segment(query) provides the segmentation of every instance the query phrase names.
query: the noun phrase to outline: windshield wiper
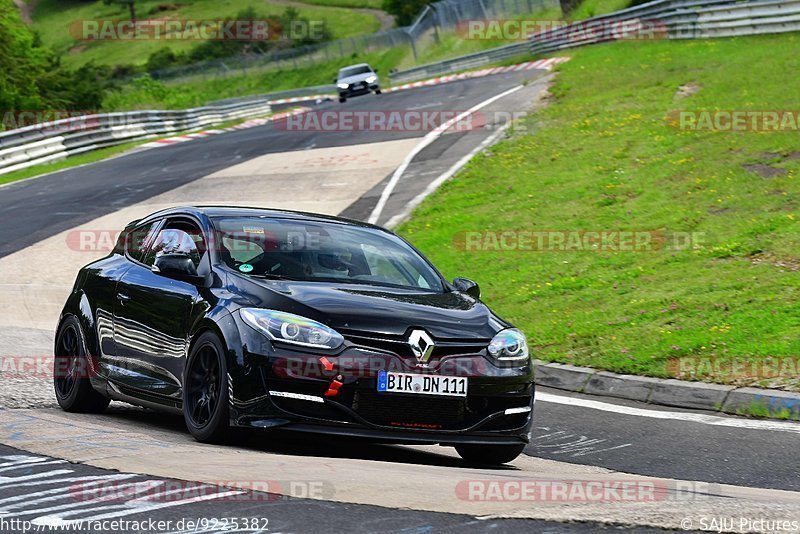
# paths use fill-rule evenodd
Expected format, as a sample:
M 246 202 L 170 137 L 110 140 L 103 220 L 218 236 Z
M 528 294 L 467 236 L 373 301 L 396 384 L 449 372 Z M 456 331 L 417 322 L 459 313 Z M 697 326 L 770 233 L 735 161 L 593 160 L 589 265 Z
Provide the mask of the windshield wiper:
M 248 276 L 272 280 L 296 280 L 296 279 L 280 275 L 270 274 L 254 274 L 244 273 Z

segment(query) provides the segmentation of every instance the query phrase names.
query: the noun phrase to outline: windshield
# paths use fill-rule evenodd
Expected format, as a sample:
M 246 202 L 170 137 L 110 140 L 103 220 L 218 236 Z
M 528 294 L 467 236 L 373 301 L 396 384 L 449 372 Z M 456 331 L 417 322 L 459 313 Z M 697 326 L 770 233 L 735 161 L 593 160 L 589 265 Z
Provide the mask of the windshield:
M 227 265 L 249 276 L 291 280 L 339 282 L 420 289 L 442 293 L 444 289 L 439 275 L 413 248 L 396 236 L 379 230 L 335 223 L 308 222 L 290 219 L 251 217 L 214 218 L 219 254 Z
M 362 74 L 373 73 L 372 69 L 368 66 L 357 66 L 341 69 L 339 72 L 339 77 L 340 79 Z

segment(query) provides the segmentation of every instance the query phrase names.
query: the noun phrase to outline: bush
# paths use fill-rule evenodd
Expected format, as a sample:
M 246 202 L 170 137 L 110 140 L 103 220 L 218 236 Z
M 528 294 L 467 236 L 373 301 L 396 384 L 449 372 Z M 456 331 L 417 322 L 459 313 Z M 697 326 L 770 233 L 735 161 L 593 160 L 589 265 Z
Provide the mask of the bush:
M 186 63 L 187 57 L 186 53 L 180 53 L 176 54 L 170 47 L 164 47 L 150 55 L 146 64 L 146 71 L 150 73 L 173 66 Z
M 197 46 L 188 53 L 177 53 L 166 47 L 155 52 L 149 57 L 146 67 L 147 72 L 152 74 L 162 69 L 194 63 L 199 63 L 248 54 L 263 54 L 275 49 L 318 44 L 332 39 L 332 33 L 324 21 L 314 25 L 305 17 L 301 16 L 296 9 L 289 7 L 278 18 L 266 18 L 251 7 L 239 12 L 232 20 L 268 20 L 274 37 L 261 41 L 225 40 L 205 41 Z M 292 31 L 299 27 L 302 31 Z M 313 31 L 304 31 L 313 27 Z

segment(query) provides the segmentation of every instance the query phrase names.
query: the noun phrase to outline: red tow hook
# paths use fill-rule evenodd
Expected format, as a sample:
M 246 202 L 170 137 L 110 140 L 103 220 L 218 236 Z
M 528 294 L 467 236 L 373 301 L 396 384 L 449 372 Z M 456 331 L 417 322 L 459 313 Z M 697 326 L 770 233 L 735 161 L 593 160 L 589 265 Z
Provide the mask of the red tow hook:
M 328 389 L 325 393 L 325 397 L 334 397 L 339 394 L 339 390 L 343 384 L 340 380 L 342 379 L 341 374 L 334 379 L 332 381 L 329 385 Z
M 332 362 L 324 356 L 323 356 L 319 358 L 319 361 L 323 366 L 326 371 L 332 371 L 334 367 L 334 363 Z

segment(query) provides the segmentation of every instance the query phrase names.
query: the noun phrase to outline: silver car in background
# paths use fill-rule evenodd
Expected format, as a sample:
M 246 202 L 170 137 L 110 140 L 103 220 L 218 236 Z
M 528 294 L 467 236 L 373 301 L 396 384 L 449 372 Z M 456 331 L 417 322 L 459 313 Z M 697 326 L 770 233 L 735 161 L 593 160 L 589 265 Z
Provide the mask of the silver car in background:
M 356 96 L 370 93 L 381 94 L 379 79 L 376 70 L 372 69 L 369 64 L 363 63 L 341 68 L 335 81 L 339 95 L 339 102 L 345 102 L 349 97 Z

